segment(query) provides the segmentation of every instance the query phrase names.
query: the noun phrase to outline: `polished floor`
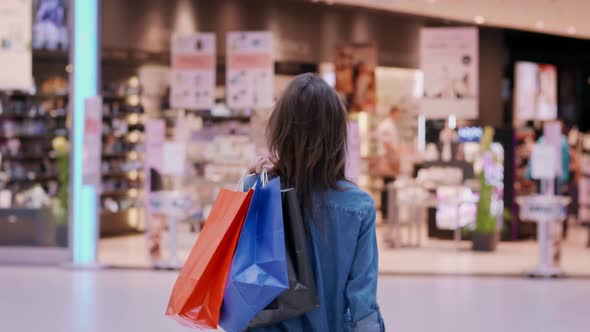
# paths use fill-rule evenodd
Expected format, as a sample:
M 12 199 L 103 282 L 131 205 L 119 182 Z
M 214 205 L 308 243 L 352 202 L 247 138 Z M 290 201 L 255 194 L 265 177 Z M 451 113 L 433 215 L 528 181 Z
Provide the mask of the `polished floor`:
M 388 331 L 413 332 L 581 332 L 590 331 L 589 305 L 590 297 L 590 281 L 577 279 L 546 280 L 450 277 L 384 277 L 380 278 L 379 299 Z M 136 271 L 128 270 L 74 271 L 57 268 L 0 267 L 0 331 L 23 332 L 162 332 L 188 331 L 163 316 L 169 292 L 175 278 L 176 272 Z
M 386 274 L 409 275 L 465 275 L 510 276 L 523 274 L 533 269 L 538 261 L 538 246 L 535 240 L 512 242 L 501 242 L 494 253 L 479 253 L 471 251 L 471 241 L 456 242 L 448 240 L 437 240 L 427 238 L 426 233 L 421 233 L 421 247 L 405 248 L 389 248 L 380 241 L 380 272 Z M 101 262 L 116 266 L 149 267 L 150 263 L 147 254 L 144 235 L 133 235 L 101 239 L 100 243 L 99 258 Z M 590 278 L 590 250 L 587 246 L 588 236 L 588 228 L 577 226 L 571 229 L 567 239 L 562 245 L 562 258 L 561 265 L 565 273 L 571 276 Z M 188 228 L 184 225 L 178 231 L 178 257 L 180 262 L 184 261 L 198 234 L 188 232 Z M 163 236 L 164 257 L 168 257 L 167 246 L 168 236 Z M 384 238 L 385 227 L 379 227 L 377 231 L 380 240 Z M 403 237 L 408 238 L 404 232 Z

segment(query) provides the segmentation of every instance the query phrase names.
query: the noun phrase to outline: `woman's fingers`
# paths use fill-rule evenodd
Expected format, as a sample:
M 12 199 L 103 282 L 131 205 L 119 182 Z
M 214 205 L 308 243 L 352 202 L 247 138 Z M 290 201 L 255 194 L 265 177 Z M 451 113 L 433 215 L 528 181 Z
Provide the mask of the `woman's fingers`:
M 248 170 L 250 173 L 254 173 L 258 174 L 262 173 L 263 169 L 266 169 L 266 171 L 270 172 L 274 170 L 275 164 L 271 158 L 267 155 L 263 155 L 263 156 L 258 157 L 256 161 L 252 164 L 249 166 Z
M 256 166 L 256 173 L 258 174 L 262 173 L 263 168 L 266 162 L 266 159 L 264 158 L 259 160 Z

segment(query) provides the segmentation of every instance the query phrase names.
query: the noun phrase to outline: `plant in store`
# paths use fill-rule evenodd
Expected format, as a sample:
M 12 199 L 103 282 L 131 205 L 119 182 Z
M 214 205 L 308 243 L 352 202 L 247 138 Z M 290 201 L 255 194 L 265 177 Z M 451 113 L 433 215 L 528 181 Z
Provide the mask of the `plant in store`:
M 57 237 L 56 239 L 59 246 L 66 247 L 68 240 L 68 214 L 69 196 L 68 192 L 69 178 L 69 147 L 68 140 L 64 137 L 58 136 L 53 139 L 52 146 L 56 156 L 58 171 L 58 183 L 59 187 L 58 194 L 54 201 L 53 208 L 53 212 L 57 226 Z
M 495 188 L 490 179 L 490 174 L 488 170 L 493 168 L 494 160 L 494 156 L 491 147 L 494 134 L 494 129 L 490 127 L 485 127 L 481 143 L 481 151 L 482 167 L 479 175 L 480 181 L 480 196 L 477 208 L 476 227 L 472 236 L 473 250 L 478 251 L 494 251 L 499 238 L 499 234 L 497 224 L 497 219 L 492 212 L 492 200 Z

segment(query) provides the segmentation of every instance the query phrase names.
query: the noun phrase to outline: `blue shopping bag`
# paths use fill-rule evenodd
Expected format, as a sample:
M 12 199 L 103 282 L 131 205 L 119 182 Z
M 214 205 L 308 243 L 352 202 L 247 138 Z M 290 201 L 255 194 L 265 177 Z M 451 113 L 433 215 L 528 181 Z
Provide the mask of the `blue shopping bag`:
M 226 286 L 221 310 L 220 325 L 226 332 L 239 332 L 245 329 L 250 320 L 289 287 L 282 209 L 280 181 L 278 177 L 269 182 L 264 172 L 257 180 L 252 198 L 235 253 Z

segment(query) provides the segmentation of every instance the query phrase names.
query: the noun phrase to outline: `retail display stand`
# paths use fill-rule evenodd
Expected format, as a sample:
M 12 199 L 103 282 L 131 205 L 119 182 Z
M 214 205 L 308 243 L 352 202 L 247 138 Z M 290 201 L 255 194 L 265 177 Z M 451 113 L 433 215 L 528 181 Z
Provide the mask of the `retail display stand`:
M 559 225 L 567 218 L 567 212 L 566 208 L 570 201 L 569 197 L 550 195 L 530 195 L 517 198 L 517 202 L 520 207 L 520 217 L 524 220 L 530 220 L 537 223 L 537 237 L 539 245 L 539 261 L 537 267 L 526 275 L 536 277 L 559 277 L 565 275 L 559 265 L 560 259 L 560 252 L 558 242 L 561 236 Z
M 398 246 L 407 247 L 419 247 L 421 243 L 422 226 L 425 220 L 424 216 L 426 205 L 429 195 L 427 191 L 413 180 L 409 179 L 401 179 L 387 185 L 389 205 L 390 209 L 387 216 L 388 232 L 388 239 L 394 247 Z M 406 226 L 408 230 L 408 237 L 406 242 L 402 237 L 401 230 L 402 226 Z
M 538 266 L 526 275 L 534 277 L 559 277 L 564 275 L 560 267 L 560 249 L 561 233 L 557 228 L 567 217 L 567 207 L 571 200 L 569 197 L 555 195 L 554 183 L 555 179 L 559 174 L 558 157 L 560 149 L 554 145 L 545 143 L 538 143 L 534 146 L 531 158 L 531 177 L 541 181 L 541 194 L 536 194 L 518 197 L 516 201 L 520 207 L 520 219 L 537 222 L 537 237 L 539 245 L 539 259 Z

